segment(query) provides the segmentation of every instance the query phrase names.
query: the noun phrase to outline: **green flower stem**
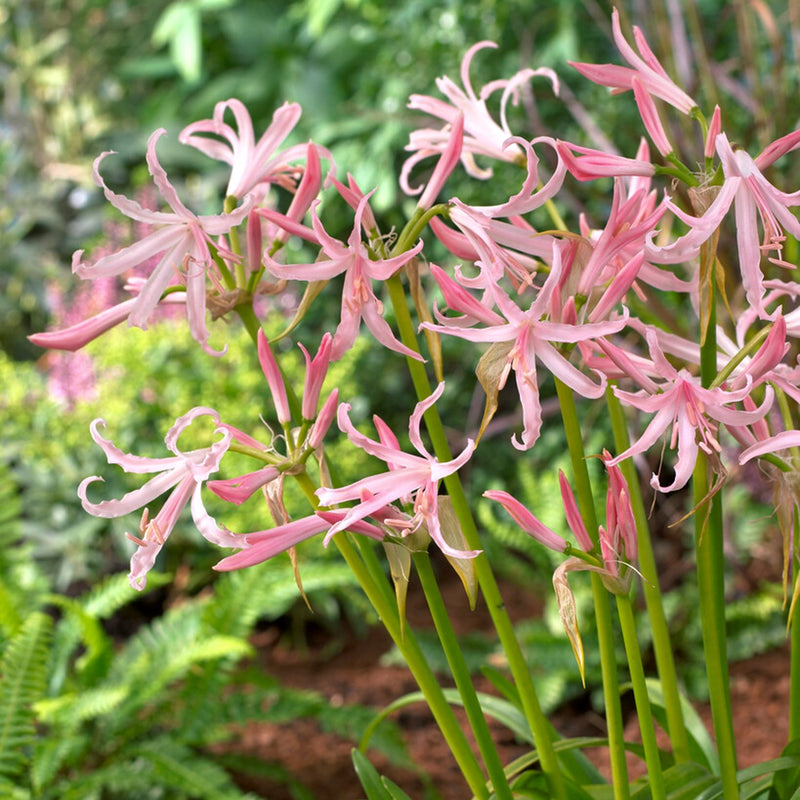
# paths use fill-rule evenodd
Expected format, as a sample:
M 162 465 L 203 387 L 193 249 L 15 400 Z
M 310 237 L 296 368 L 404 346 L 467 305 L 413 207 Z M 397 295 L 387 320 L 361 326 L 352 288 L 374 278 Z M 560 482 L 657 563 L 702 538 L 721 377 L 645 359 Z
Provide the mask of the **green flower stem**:
M 416 209 L 413 215 L 400 234 L 392 250 L 392 255 L 398 255 L 403 253 L 410 249 L 433 217 L 448 214 L 450 207 L 448 203 L 433 205 L 430 209 Z
M 634 695 L 645 757 L 648 769 L 648 777 L 653 800 L 665 800 L 666 795 L 659 750 L 656 740 L 655 729 L 648 694 L 644 670 L 637 635 L 635 618 L 630 596 L 626 594 L 616 596 L 619 617 Z
M 512 794 L 495 745 L 493 741 L 465 660 L 452 625 L 427 553 L 414 553 L 413 558 L 437 633 L 449 664 L 480 752 L 487 770 L 495 797 L 499 800 L 512 800 Z
M 451 622 L 427 553 L 414 553 L 413 558 L 435 627 L 462 701 L 497 800 L 512 800 L 512 794 L 495 745 L 493 741 L 467 666 Z
M 736 777 L 737 760 L 732 721 L 726 641 L 726 626 L 724 604 L 723 544 L 722 507 L 718 497 L 708 499 L 709 483 L 706 455 L 700 452 L 694 472 L 695 534 L 700 613 L 714 733 L 719 755 L 724 800 L 735 800 L 740 796 Z
M 635 467 L 630 458 L 619 465 L 629 487 L 631 502 L 636 522 L 640 571 L 653 640 L 656 663 L 663 691 L 667 720 L 667 727 L 676 763 L 691 761 L 688 737 L 681 707 L 676 668 L 661 592 L 647 516 Z M 621 404 L 609 386 L 606 396 L 617 453 L 628 449 L 630 441 Z
M 624 740 L 624 729 L 617 673 L 617 669 L 609 594 L 598 575 L 592 572 L 591 579 L 600 652 L 602 679 L 609 744 L 609 749 L 615 800 L 626 800 L 630 795 Z M 594 541 L 598 541 L 598 523 L 573 391 L 558 379 L 554 377 L 574 475 L 578 505 L 587 531 Z
M 532 732 L 544 773 L 548 776 L 552 798 L 566 800 L 567 796 L 560 767 L 554 748 L 549 722 L 543 713 L 526 663 L 496 581 L 486 556 L 482 553 L 474 559 L 477 579 L 519 692 L 524 714 Z M 453 474 L 443 479 L 468 546 L 473 549 L 482 549 L 480 537 L 458 474 Z M 386 281 L 402 342 L 408 347 L 419 353 L 419 346 L 400 277 L 396 275 Z M 436 456 L 441 461 L 451 460 L 452 456 L 443 425 L 434 404 L 425 414 L 425 421 Z M 413 359 L 406 359 L 418 399 L 423 399 L 431 395 L 431 386 L 423 364 Z
M 234 227 L 229 231 L 228 236 L 232 252 L 240 257 L 242 252 L 239 237 L 238 228 Z M 246 285 L 246 278 L 244 260 L 240 258 L 236 262 L 235 266 L 236 278 L 236 286 L 243 287 Z M 238 204 L 238 199 L 232 195 L 225 198 L 223 206 L 224 213 L 231 214 Z
M 710 496 L 711 485 L 706 454 L 701 451 L 698 456 L 693 478 L 693 491 L 695 510 L 695 537 L 700 614 L 714 731 L 719 757 L 724 800 L 737 800 L 739 796 L 737 777 L 737 756 L 733 729 L 727 654 L 724 584 L 723 521 L 721 492 Z M 714 293 L 712 291 L 706 340 L 701 346 L 701 380 L 704 387 L 710 386 L 716 376 L 716 313 Z
M 420 649 L 416 639 L 408 628 L 402 629 L 396 607 L 379 587 L 371 571 L 365 565 L 348 536 L 339 532 L 333 539 L 342 555 L 359 582 L 412 673 L 458 765 L 474 796 L 480 800 L 488 800 L 489 795 L 482 770 L 435 676 Z M 386 580 L 382 573 L 379 580 Z
M 796 614 L 800 612 L 800 605 L 797 605 L 791 622 L 790 637 L 790 688 L 789 725 L 789 741 L 794 741 L 800 739 L 800 627 Z M 800 560 L 795 554 L 794 561 L 794 575 L 800 567 Z M 792 597 L 794 599 L 795 593 L 800 590 L 800 585 L 795 581 Z M 795 549 L 798 543 L 795 542 Z
M 416 681 L 470 789 L 478 800 L 488 800 L 489 795 L 482 770 L 434 674 L 426 660 L 412 631 L 401 625 L 393 594 L 386 584 L 386 577 L 380 564 L 372 553 L 372 558 L 362 560 L 347 531 L 334 535 L 333 540 L 403 657 Z M 313 508 L 319 507 L 314 483 L 306 472 L 294 476 Z M 364 547 L 361 553 L 372 552 L 370 548 Z

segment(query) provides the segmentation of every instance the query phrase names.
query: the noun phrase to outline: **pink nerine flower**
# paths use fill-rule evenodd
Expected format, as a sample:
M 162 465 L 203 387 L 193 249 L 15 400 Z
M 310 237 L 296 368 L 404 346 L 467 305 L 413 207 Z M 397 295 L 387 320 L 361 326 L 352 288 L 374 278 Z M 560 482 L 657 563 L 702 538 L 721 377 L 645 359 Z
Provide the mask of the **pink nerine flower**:
M 83 260 L 83 250 L 75 252 L 72 262 L 73 272 L 85 280 L 119 275 L 145 262 L 152 257 L 161 255 L 161 259 L 144 284 L 128 315 L 129 324 L 145 329 L 151 314 L 162 298 L 162 293 L 176 278 L 185 285 L 187 316 L 193 336 L 207 352 L 215 352 L 207 345 L 208 333 L 205 320 L 206 302 L 206 271 L 215 269 L 211 249 L 218 247 L 212 238 L 226 234 L 244 220 L 253 205 L 253 198 L 248 198 L 230 214 L 198 216 L 186 209 L 156 157 L 156 142 L 166 131 L 160 128 L 149 137 L 146 158 L 149 170 L 158 189 L 172 210 L 165 212 L 147 210 L 135 201 L 113 192 L 105 183 L 99 172 L 100 164 L 109 153 L 103 153 L 94 161 L 93 178 L 111 204 L 129 218 L 157 227 L 149 235 L 116 253 L 103 257 L 93 264 Z
M 512 135 L 507 122 L 506 113 L 509 100 L 517 103 L 520 87 L 536 76 L 546 76 L 552 84 L 554 92 L 558 93 L 558 78 L 552 70 L 546 68 L 521 70 L 508 80 L 498 80 L 487 83 L 476 95 L 469 78 L 469 70 L 472 58 L 480 49 L 498 46 L 492 42 L 484 41 L 473 45 L 465 54 L 461 67 L 462 88 L 446 77 L 438 78 L 436 82 L 439 89 L 449 102 L 423 95 L 411 95 L 408 106 L 444 120 L 448 125 L 442 130 L 426 129 L 413 132 L 406 150 L 417 151 L 404 165 L 403 174 L 407 175 L 414 164 L 426 157 L 444 152 L 451 140 L 449 126 L 456 124 L 459 114 L 463 115 L 463 128 L 464 134 L 461 159 L 469 175 L 478 178 L 490 178 L 492 169 L 481 169 L 475 162 L 474 155 L 485 155 L 499 160 L 512 161 L 522 158 L 522 151 L 516 146 L 507 148 L 503 145 Z M 499 123 L 493 119 L 485 102 L 494 92 L 502 90 Z
M 790 209 L 800 204 L 800 191 L 789 193 L 782 192 L 767 181 L 762 172 L 784 154 L 800 146 L 800 129 L 775 141 L 754 159 L 743 150 L 734 151 L 723 132 L 716 137 L 716 149 L 721 162 L 725 180 L 716 197 L 701 218 L 690 216 L 669 201 L 669 208 L 692 229 L 667 247 L 648 246 L 648 257 L 658 263 L 678 263 L 693 259 L 699 254 L 701 245 L 717 230 L 733 204 L 735 213 L 740 270 L 748 304 L 758 310 L 760 316 L 767 316 L 763 303 L 764 283 L 761 267 L 761 257 L 766 254 L 771 262 L 779 266 L 795 268 L 783 259 L 784 230 L 800 239 L 800 222 Z M 758 230 L 759 219 L 763 230 L 763 238 L 759 241 Z
M 608 64 L 603 65 L 574 62 L 568 62 L 588 79 L 598 84 L 610 87 L 613 94 L 633 89 L 633 82 L 636 77 L 646 92 L 660 98 L 685 114 L 689 113 L 698 104 L 675 84 L 660 64 L 647 43 L 640 29 L 634 25 L 633 31 L 635 41 L 641 55 L 637 54 L 624 37 L 621 30 L 618 11 L 614 9 L 612 13 L 612 26 L 614 40 L 622 56 L 631 66 L 625 67 Z
M 274 112 L 272 123 L 256 143 L 251 117 L 245 107 L 238 99 L 230 99 L 216 104 L 212 119 L 199 121 L 189 125 L 181 132 L 179 139 L 182 143 L 193 146 L 210 157 L 230 164 L 232 169 L 225 195 L 240 199 L 252 192 L 260 202 L 264 197 L 270 183 L 278 183 L 284 180 L 290 162 L 306 155 L 307 145 L 294 146 L 280 153 L 275 152 L 295 126 L 302 113 L 301 107 L 295 103 L 286 103 Z M 237 126 L 236 131 L 223 120 L 227 109 L 232 110 Z M 209 137 L 209 133 L 226 141 Z
M 103 420 L 94 420 L 90 428 L 92 437 L 105 453 L 109 464 L 118 464 L 127 472 L 140 474 L 160 472 L 139 489 L 128 493 L 118 500 L 110 500 L 94 503 L 88 500 L 87 489 L 90 484 L 103 479 L 98 476 L 89 476 L 79 484 L 78 494 L 86 511 L 95 516 L 107 518 L 123 516 L 147 504 L 171 488 L 170 495 L 156 516 L 150 520 L 148 508 L 144 508 L 139 531 L 140 537 L 128 536 L 139 545 L 131 560 L 130 582 L 133 588 L 140 590 L 146 586 L 146 577 L 163 545 L 171 533 L 184 506 L 191 501 L 191 515 L 200 533 L 208 540 L 223 547 L 244 547 L 247 543 L 223 526 L 219 526 L 206 511 L 201 498 L 201 484 L 217 471 L 221 460 L 228 448 L 232 437 L 230 430 L 222 426 L 216 410 L 205 407 L 196 407 L 177 420 L 165 437 L 165 443 L 174 456 L 162 458 L 149 458 L 124 453 L 98 433 L 98 426 L 104 424 Z M 177 442 L 180 435 L 197 417 L 209 416 L 217 426 L 215 432 L 221 434 L 221 438 L 208 447 L 190 451 L 180 451 Z
M 647 338 L 654 364 L 665 382 L 657 388 L 649 380 L 651 394 L 647 392 L 633 393 L 614 388 L 615 395 L 624 403 L 654 415 L 641 437 L 622 453 L 606 462 L 609 467 L 635 454 L 645 452 L 671 427 L 670 448 L 678 447 L 674 481 L 666 487 L 662 485 L 657 475 L 653 475 L 650 482 L 652 487 L 661 492 L 673 492 L 685 486 L 694 470 L 699 449 L 716 458 L 721 451 L 717 433 L 717 422 L 730 426 L 747 426 L 763 418 L 771 407 L 774 393 L 771 387 L 767 387 L 764 401 L 759 408 L 751 410 L 738 410 L 729 406 L 746 400 L 752 389 L 752 377 L 740 390 L 730 391 L 720 388 L 711 389 L 702 387 L 697 379 L 684 369 L 676 370 L 665 357 L 654 332 L 648 329 Z
M 472 558 L 480 551 L 460 551 L 448 545 L 443 536 L 438 516 L 437 492 L 439 481 L 462 467 L 470 459 L 475 447 L 473 440 L 469 440 L 460 455 L 448 462 L 440 462 L 428 452 L 422 441 L 420 428 L 423 415 L 441 395 L 445 384 L 441 382 L 430 396 L 416 405 L 409 424 L 410 441 L 421 455 L 411 455 L 401 451 L 393 434 L 380 418 L 374 417 L 381 441 L 375 441 L 362 434 L 354 427 L 349 418 L 350 405 L 345 403 L 339 406 L 338 421 L 340 429 L 345 432 L 352 443 L 366 452 L 386 462 L 390 471 L 362 479 L 348 486 L 336 489 L 322 488 L 315 492 L 324 506 L 355 501 L 359 504 L 345 510 L 344 517 L 330 528 L 326 541 L 336 533 L 350 528 L 353 523 L 385 511 L 385 507 L 397 500 L 414 501 L 414 518 L 405 526 L 407 534 L 424 524 L 433 540 L 445 554 L 457 558 Z
M 372 280 L 385 281 L 415 256 L 422 248 L 422 241 L 409 251 L 392 258 L 373 260 L 361 238 L 362 217 L 367 212 L 370 193 L 361 198 L 356 211 L 353 230 L 346 245 L 332 237 L 324 230 L 314 208 L 312 212 L 313 238 L 319 242 L 327 259 L 310 264 L 283 265 L 265 254 L 264 261 L 276 277 L 312 281 L 328 280 L 341 273 L 345 274 L 341 311 L 341 320 L 333 339 L 330 358 L 335 361 L 351 348 L 357 336 L 362 317 L 376 339 L 387 348 L 417 360 L 422 360 L 420 355 L 404 345 L 394 336 L 389 325 L 383 318 L 383 305 L 372 290 Z M 302 235 L 294 227 L 292 233 Z
M 521 441 L 514 435 L 511 443 L 518 449 L 525 450 L 531 448 L 539 438 L 542 421 L 537 372 L 537 361 L 542 363 L 556 377 L 583 397 L 596 398 L 604 394 L 606 383 L 603 376 L 597 384 L 567 360 L 552 343 L 575 343 L 617 333 L 625 327 L 627 316 L 608 321 L 574 324 L 551 320 L 553 297 L 558 291 L 564 276 L 560 247 L 554 246 L 552 270 L 536 297 L 526 310 L 522 309 L 497 285 L 487 287 L 486 294 L 493 299 L 500 314 L 479 303 L 440 270 L 433 273 L 446 293 L 451 308 L 485 324 L 484 328 L 464 327 L 461 320 L 450 321 L 440 316 L 441 324 L 423 323 L 420 327 L 475 342 L 509 342 L 507 363 L 498 385 L 500 389 L 504 386 L 510 371 L 514 371 L 523 412 L 523 429 Z

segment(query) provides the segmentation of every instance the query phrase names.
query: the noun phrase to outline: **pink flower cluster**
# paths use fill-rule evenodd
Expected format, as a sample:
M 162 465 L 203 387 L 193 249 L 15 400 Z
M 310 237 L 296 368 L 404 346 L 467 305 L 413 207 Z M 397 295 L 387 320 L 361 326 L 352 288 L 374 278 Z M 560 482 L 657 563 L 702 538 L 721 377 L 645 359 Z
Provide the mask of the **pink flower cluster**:
M 771 431 L 775 387 L 800 401 L 800 371 L 786 359 L 791 339 L 800 335 L 800 285 L 775 279 L 772 268 L 785 269 L 785 235 L 800 237 L 800 224 L 792 209 L 800 203 L 800 189 L 784 192 L 767 181 L 765 170 L 800 145 L 800 131 L 791 132 L 753 157 L 731 145 L 718 108 L 705 117 L 694 101 L 670 79 L 637 29 L 631 47 L 613 13 L 614 39 L 627 65 L 573 64 L 581 74 L 617 94 L 630 91 L 657 157 L 646 140 L 628 157 L 567 141 L 514 134 L 506 113 L 528 80 L 543 76 L 557 93 L 557 75 L 549 68 L 527 69 L 474 90 L 469 75 L 474 55 L 492 43 L 477 43 L 464 57 L 460 85 L 445 77 L 436 82 L 445 99 L 414 95 L 409 105 L 437 121 L 413 133 L 400 182 L 409 193 L 420 195 L 416 218 L 432 208 L 459 164 L 499 195 L 492 205 L 471 205 L 450 197 L 444 219 L 434 218 L 430 228 L 461 266 L 428 265 L 429 284 L 445 305 L 419 311 L 420 327 L 430 337 L 451 336 L 483 346 L 477 370 L 487 394 L 487 412 L 513 375 L 522 424 L 510 441 L 521 452 L 535 447 L 543 426 L 541 383 L 551 375 L 582 398 L 597 399 L 611 388 L 642 429 L 628 449 L 602 457 L 609 473 L 612 520 L 596 535 L 583 529 L 566 492 L 563 500 L 580 546 L 609 579 L 618 580 L 620 560 L 636 561 L 636 538 L 617 464 L 660 447 L 674 451 L 672 478 L 651 475 L 653 490 L 670 493 L 686 486 L 701 451 L 723 473 L 728 455 L 722 436 L 743 445 L 740 461 L 800 445 L 800 431 Z M 424 240 L 406 241 L 400 250 L 378 226 L 366 192 L 351 178 L 338 182 L 329 152 L 312 143 L 280 148 L 301 115 L 297 104 L 284 105 L 258 141 L 248 113 L 237 99 L 218 103 L 212 118 L 187 126 L 179 140 L 232 168 L 221 213 L 198 216 L 184 205 L 157 158 L 156 146 L 164 131 L 154 132 L 147 146 L 147 167 L 169 211 L 152 211 L 109 189 L 100 172 L 106 153 L 95 161 L 93 179 L 120 212 L 151 227 L 151 232 L 126 248 L 91 261 L 75 253 L 73 271 L 87 281 L 125 274 L 147 259 L 157 259 L 133 297 L 61 332 L 33 336 L 42 346 L 75 349 L 121 321 L 144 328 L 158 306 L 180 301 L 195 339 L 210 354 L 207 312 L 219 317 L 251 303 L 263 289 L 302 284 L 308 303 L 331 279 L 342 276 L 340 320 L 308 365 L 301 410 L 294 408 L 267 340 L 260 334 L 257 351 L 285 438 L 283 453 L 223 424 L 212 409 L 194 408 L 167 436 L 171 458 L 151 461 L 120 453 L 93 428 L 92 435 L 113 462 L 134 473 L 163 468 L 164 474 L 119 502 L 90 503 L 80 490 L 87 510 L 98 515 L 125 513 L 171 488 L 173 494 L 152 522 L 145 513 L 131 577 L 137 586 L 175 522 L 177 509 L 190 500 L 195 521 L 207 539 L 242 550 L 220 562 L 220 570 L 258 563 L 320 532 L 329 538 L 345 530 L 392 542 L 421 529 L 449 556 L 472 557 L 479 551 L 454 548 L 441 534 L 438 485 L 474 457 L 477 437 L 466 438 L 459 456 L 441 462 L 424 446 L 422 418 L 446 390 L 446 379 L 412 411 L 407 429 L 416 454 L 405 453 L 387 424 L 376 416 L 377 441 L 360 432 L 334 391 L 318 412 L 321 386 L 330 360 L 346 358 L 363 326 L 387 349 L 419 363 L 423 356 L 393 330 L 383 302 L 385 284 L 409 273 L 423 256 Z M 234 478 L 215 478 L 207 485 L 223 499 L 240 503 L 260 488 L 280 487 L 270 495 L 279 510 L 283 478 L 301 471 L 311 454 L 323 464 L 322 440 L 333 418 L 352 445 L 383 461 L 387 470 L 340 487 L 329 487 L 322 468 L 317 498 L 324 508 L 264 531 L 237 536 L 216 525 L 203 511 L 199 487 L 219 470 L 225 451 L 236 448 L 263 461 L 259 470 Z M 709 269 L 717 234 L 729 220 L 736 225 L 736 259 L 746 310 L 718 332 L 717 381 L 700 381 L 698 336 L 707 313 Z M 571 231 L 544 218 L 566 182 L 609 179 L 614 181 L 607 219 L 593 223 L 581 216 Z M 698 177 L 679 164 L 654 99 L 699 121 L 705 173 Z M 634 311 L 662 292 L 679 294 L 688 318 L 682 334 Z M 184 425 L 199 414 L 211 414 L 221 438 L 204 450 L 182 453 L 175 442 Z M 320 192 L 327 187 L 352 209 L 352 230 L 344 242 L 331 235 L 322 223 Z M 495 491 L 486 495 L 504 504 L 526 533 L 561 551 L 566 544 L 509 495 Z M 510 196 L 491 182 L 493 159 L 520 166 L 520 189 Z M 711 200 L 685 210 L 661 176 L 689 179 L 691 193 L 703 188 Z M 317 254 L 308 264 L 284 263 L 284 245 L 291 236 L 302 238 Z M 411 189 L 412 174 L 422 159 L 437 159 L 428 182 Z M 275 210 L 274 189 L 292 193 L 285 214 Z M 500 91 L 500 118 L 492 117 L 486 99 Z M 547 151 L 549 170 L 539 159 Z

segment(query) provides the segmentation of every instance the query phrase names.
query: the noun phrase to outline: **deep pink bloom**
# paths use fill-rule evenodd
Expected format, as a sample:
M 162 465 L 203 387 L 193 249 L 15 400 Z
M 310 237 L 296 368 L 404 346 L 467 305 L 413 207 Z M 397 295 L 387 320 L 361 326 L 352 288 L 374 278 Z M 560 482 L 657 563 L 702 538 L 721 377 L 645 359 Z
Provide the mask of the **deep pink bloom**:
M 558 78 L 552 70 L 546 68 L 521 70 L 508 80 L 496 80 L 484 85 L 476 95 L 469 78 L 469 70 L 472 58 L 480 49 L 498 46 L 488 40 L 472 45 L 464 56 L 461 67 L 461 78 L 463 89 L 445 76 L 435 82 L 447 101 L 423 95 L 411 95 L 408 106 L 425 112 L 446 122 L 447 126 L 443 130 L 425 129 L 413 132 L 406 150 L 417 151 L 404 164 L 403 173 L 407 175 L 415 164 L 424 158 L 445 151 L 451 141 L 450 126 L 454 126 L 459 115 L 463 115 L 464 134 L 461 159 L 469 175 L 478 178 L 490 178 L 493 170 L 480 168 L 475 162 L 474 155 L 484 155 L 498 160 L 513 161 L 521 159 L 522 151 L 515 145 L 506 148 L 506 142 L 512 135 L 506 117 L 508 101 L 518 102 L 519 88 L 537 75 L 549 78 L 555 94 L 558 92 Z M 493 119 L 485 102 L 496 91 L 502 91 L 499 123 Z
M 140 537 L 129 536 L 139 546 L 131 560 L 130 582 L 133 588 L 142 590 L 146 583 L 146 577 L 163 545 L 171 533 L 184 506 L 190 502 L 192 518 L 204 538 L 223 547 L 245 547 L 243 539 L 217 523 L 206 511 L 201 498 L 201 486 L 219 467 L 220 461 L 228 449 L 232 436 L 231 432 L 221 425 L 217 412 L 211 408 L 196 407 L 177 420 L 165 437 L 166 446 L 176 455 L 163 458 L 149 458 L 124 453 L 98 433 L 98 426 L 104 424 L 103 420 L 95 419 L 90 428 L 93 439 L 104 451 L 109 464 L 117 464 L 130 473 L 161 473 L 144 484 L 141 488 L 128 493 L 118 500 L 108 500 L 95 503 L 88 500 L 87 489 L 90 484 L 103 478 L 91 475 L 80 483 L 78 493 L 84 509 L 92 515 L 107 518 L 123 516 L 144 506 L 168 490 L 173 490 L 157 515 L 150 520 L 148 509 L 144 509 L 140 525 Z M 217 426 L 215 432 L 221 434 L 221 438 L 208 447 L 183 452 L 178 446 L 178 437 L 195 419 L 202 416 L 209 416 Z
M 373 291 L 372 280 L 385 281 L 419 253 L 423 245 L 421 241 L 411 250 L 392 258 L 373 260 L 361 238 L 362 217 L 366 212 L 371 193 L 362 198 L 356 211 L 353 230 L 346 245 L 332 237 L 324 230 L 314 208 L 312 212 L 313 231 L 327 259 L 308 264 L 283 265 L 265 255 L 265 261 L 275 277 L 311 281 L 328 280 L 344 272 L 345 276 L 341 310 L 341 321 L 335 333 L 331 350 L 331 359 L 338 360 L 351 348 L 356 338 L 362 318 L 377 340 L 386 347 L 413 359 L 422 360 L 421 356 L 398 341 L 383 317 L 383 305 Z
M 340 428 L 355 446 L 384 461 L 389 468 L 387 472 L 365 478 L 347 486 L 335 489 L 321 488 L 316 493 L 323 505 L 328 506 L 355 501 L 357 505 L 344 509 L 345 516 L 328 530 L 328 538 L 340 531 L 348 529 L 354 522 L 376 514 L 392 503 L 403 498 L 414 499 L 414 516 L 406 531 L 411 532 L 424 524 L 431 538 L 445 554 L 457 558 L 468 558 L 477 555 L 479 551 L 462 551 L 454 549 L 444 539 L 438 517 L 437 491 L 440 480 L 458 470 L 471 458 L 475 445 L 470 439 L 459 456 L 443 463 L 429 453 L 422 442 L 420 428 L 423 414 L 441 396 L 445 385 L 441 382 L 430 396 L 417 404 L 409 422 L 410 441 L 421 455 L 411 455 L 401 451 L 394 436 L 387 436 L 388 427 L 377 417 L 376 422 L 380 432 L 380 441 L 373 440 L 358 431 L 349 420 L 350 405 L 344 403 L 339 406 L 338 420 Z
M 612 9 L 612 26 L 614 40 L 621 54 L 631 67 L 625 67 L 608 64 L 591 64 L 576 62 L 568 62 L 590 81 L 612 88 L 612 93 L 618 93 L 633 89 L 634 77 L 639 79 L 645 91 L 661 99 L 687 115 L 698 104 L 673 82 L 656 58 L 638 27 L 633 28 L 634 37 L 639 53 L 633 49 L 622 34 L 618 10 Z
M 294 128 L 301 115 L 301 107 L 295 103 L 286 103 L 274 112 L 272 123 L 256 143 L 251 117 L 245 107 L 237 98 L 216 103 L 212 119 L 192 123 L 181 132 L 179 139 L 182 143 L 193 146 L 210 157 L 229 164 L 232 169 L 225 195 L 240 199 L 251 192 L 260 203 L 268 189 L 269 183 L 284 183 L 288 173 L 296 171 L 289 167 L 290 162 L 306 155 L 307 145 L 297 145 L 279 153 L 275 152 Z M 224 121 L 225 113 L 229 108 L 233 114 L 236 122 L 236 131 Z
M 140 204 L 109 189 L 100 175 L 99 166 L 108 153 L 102 154 L 94 161 L 93 178 L 113 206 L 132 219 L 154 226 L 155 230 L 139 241 L 115 253 L 101 258 L 93 264 L 83 260 L 83 251 L 79 250 L 73 256 L 73 272 L 85 279 L 119 275 L 141 264 L 154 256 L 161 255 L 161 259 L 145 282 L 135 302 L 131 304 L 128 320 L 130 325 L 145 328 L 151 314 L 161 300 L 164 290 L 176 279 L 185 286 L 187 316 L 193 337 L 209 352 L 215 352 L 207 345 L 208 333 L 205 322 L 207 271 L 216 269 L 211 252 L 219 244 L 212 238 L 224 235 L 243 221 L 253 206 L 254 198 L 248 198 L 230 214 L 197 216 L 185 207 L 157 159 L 156 142 L 166 132 L 160 128 L 149 138 L 146 158 L 149 170 L 158 189 L 172 210 L 168 212 L 153 211 L 143 208 Z

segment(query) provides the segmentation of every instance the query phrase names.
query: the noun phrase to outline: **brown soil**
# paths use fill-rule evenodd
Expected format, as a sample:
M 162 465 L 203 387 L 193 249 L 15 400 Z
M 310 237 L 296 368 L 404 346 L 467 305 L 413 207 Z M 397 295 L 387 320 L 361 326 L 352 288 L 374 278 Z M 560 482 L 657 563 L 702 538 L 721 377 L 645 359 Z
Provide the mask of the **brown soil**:
M 335 705 L 356 703 L 380 709 L 403 694 L 417 690 L 413 680 L 405 668 L 381 665 L 381 658 L 391 647 L 390 640 L 383 630 L 372 629 L 366 637 L 337 640 L 342 649 L 330 657 L 330 636 L 312 642 L 303 654 L 279 645 L 277 630 L 267 631 L 259 642 L 262 667 L 287 687 L 320 691 Z M 318 800 L 356 800 L 365 796 L 354 772 L 351 757 L 353 743 L 321 730 L 314 719 L 301 719 L 287 725 L 259 725 L 245 731 L 236 748 L 256 757 L 283 765 L 305 785 Z M 741 768 L 778 756 L 786 741 L 788 732 L 789 660 L 788 646 L 732 665 L 731 674 L 735 730 Z M 471 795 L 425 706 L 414 704 L 395 714 L 393 718 L 403 731 L 412 761 L 429 776 L 443 800 L 463 800 Z M 444 579 L 442 589 L 458 633 L 492 630 L 485 607 L 471 613 L 458 581 Z M 564 735 L 603 735 L 603 720 L 598 714 L 566 708 L 554 722 Z M 386 757 L 373 751 L 369 757 L 379 772 L 397 782 L 413 800 L 425 797 L 425 785 L 416 773 L 392 765 Z M 537 611 L 538 602 L 515 586 L 502 587 L 507 605 L 519 619 Z M 503 726 L 490 723 L 503 764 L 527 752 Z M 290 800 L 293 796 L 285 785 L 261 781 L 257 784 L 242 782 L 242 787 L 270 800 Z M 416 628 L 432 626 L 422 598 L 413 590 L 409 599 L 409 619 Z M 608 775 L 607 752 L 601 749 L 589 753 L 602 772 Z M 698 709 L 706 724 L 711 725 L 710 710 L 704 705 Z M 636 739 L 636 719 L 632 716 L 626 734 Z M 641 774 L 642 765 L 631 756 L 630 766 L 633 774 Z M 479 691 L 493 691 L 488 684 L 479 682 Z

